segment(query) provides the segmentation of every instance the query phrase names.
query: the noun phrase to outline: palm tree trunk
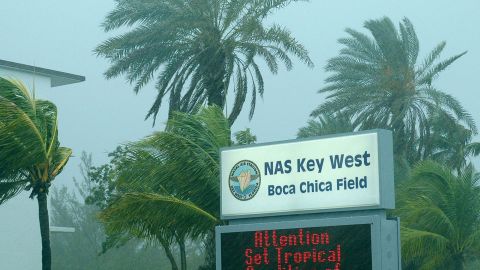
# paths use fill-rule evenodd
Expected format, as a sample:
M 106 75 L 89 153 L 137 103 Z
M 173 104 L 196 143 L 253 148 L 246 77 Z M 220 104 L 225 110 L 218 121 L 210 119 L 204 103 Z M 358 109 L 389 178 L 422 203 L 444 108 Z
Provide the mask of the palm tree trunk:
M 176 263 L 175 258 L 172 253 L 170 247 L 169 243 L 162 238 L 163 237 L 158 237 L 159 241 L 163 247 L 165 251 L 165 253 L 167 257 L 171 264 L 172 270 L 178 270 L 178 267 Z
M 179 244 L 180 250 L 181 266 L 181 270 L 187 270 L 186 254 L 185 241 L 183 238 L 180 238 L 178 242 Z
M 401 156 L 407 158 L 407 140 L 406 136 L 408 135 L 405 131 L 405 123 L 404 123 L 402 118 L 401 117 L 401 109 L 394 106 L 392 109 L 391 130 L 392 128 L 394 143 L 394 154 L 398 156 Z
M 223 108 L 225 104 L 225 87 L 223 79 L 224 79 L 225 73 L 223 69 L 216 69 L 218 70 L 213 69 L 209 79 L 207 92 L 208 90 L 207 99 L 208 105 L 216 105 L 222 109 L 224 109 Z
M 207 235 L 205 239 L 205 261 L 203 265 L 198 268 L 200 270 L 215 270 L 216 268 L 216 260 L 215 239 L 215 232 L 213 228 Z
M 224 108 L 225 103 L 226 99 L 225 74 L 226 74 L 225 67 L 225 54 L 222 50 L 219 42 L 217 46 L 213 46 L 206 51 L 204 56 L 205 58 L 205 70 L 207 93 L 207 101 L 208 105 L 216 105 L 222 109 Z
M 50 240 L 49 221 L 49 217 L 47 205 L 47 194 L 43 192 L 39 192 L 37 196 L 38 205 L 39 209 L 39 220 L 41 237 L 42 247 L 42 270 L 51 270 L 51 255 Z

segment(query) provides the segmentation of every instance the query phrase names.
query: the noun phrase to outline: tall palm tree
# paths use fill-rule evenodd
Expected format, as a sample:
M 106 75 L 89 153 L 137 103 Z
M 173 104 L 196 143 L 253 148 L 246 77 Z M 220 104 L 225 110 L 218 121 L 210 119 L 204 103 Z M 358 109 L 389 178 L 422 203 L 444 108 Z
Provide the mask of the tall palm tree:
M 250 119 L 253 115 L 258 95 L 262 96 L 264 91 L 264 82 L 261 71 L 257 63 L 258 58 L 265 60 L 270 71 L 277 74 L 280 61 L 288 70 L 292 68 L 291 55 L 295 56 L 308 65 L 313 66 L 306 50 L 291 34 L 287 29 L 275 24 L 268 28 L 263 25 L 264 19 L 278 9 L 300 0 L 271 0 L 267 1 L 251 0 L 128 0 L 116 0 L 116 7 L 107 16 L 103 24 L 104 30 L 108 32 L 123 27 L 131 29 L 124 34 L 108 39 L 96 48 L 95 52 L 109 60 L 111 65 L 104 75 L 108 78 L 126 75 L 128 81 L 134 84 L 134 91 L 137 92 L 155 77 L 158 94 L 147 115 L 155 118 L 165 96 L 169 96 L 169 111 L 194 112 L 204 103 L 225 108 L 229 89 L 233 88 L 235 95 L 233 105 L 230 110 L 229 121 L 233 123 L 241 111 L 249 91 L 251 96 Z
M 57 110 L 55 105 L 48 101 L 35 99 L 21 82 L 0 78 L 0 200 L 0 204 L 13 197 L 23 190 L 31 190 L 30 199 L 36 197 L 38 202 L 40 230 L 42 241 L 42 270 L 51 270 L 51 256 L 49 232 L 49 219 L 47 205 L 47 196 L 51 183 L 62 170 L 66 164 L 72 152 L 70 148 L 61 147 L 58 139 Z
M 353 118 L 354 123 L 362 129 L 371 128 L 388 128 L 394 131 L 395 153 L 405 156 L 409 145 L 414 145 L 416 141 L 423 142 L 425 138 L 429 136 L 429 117 L 438 110 L 455 117 L 458 121 L 463 123 L 470 129 L 476 132 L 474 121 L 455 98 L 435 88 L 432 83 L 437 76 L 466 52 L 454 56 L 442 61 L 437 61 L 446 44 L 442 42 L 434 48 L 422 62 L 418 63 L 419 42 L 412 23 L 406 18 L 400 23 L 398 30 L 389 18 L 365 21 L 364 27 L 370 31 L 372 37 L 352 29 L 346 29 L 350 37 L 339 39 L 339 43 L 343 45 L 340 55 L 329 60 L 325 70 L 334 73 L 326 79 L 327 86 L 318 92 L 328 94 L 326 102 L 320 105 L 311 115 L 316 116 L 324 113 L 341 112 Z M 416 161 L 409 158 L 410 163 Z M 420 144 L 420 148 L 425 146 Z
M 414 269 L 464 269 L 467 263 L 480 255 L 480 174 L 476 173 L 471 165 L 466 167 L 459 176 L 452 174 L 451 170 L 443 165 L 430 161 L 425 161 L 418 164 L 414 169 L 412 175 L 412 181 L 406 182 L 400 190 L 398 213 L 402 220 L 402 254 L 407 265 L 414 265 Z
M 231 144 L 228 120 L 224 117 L 220 108 L 215 106 L 202 109 L 198 114 L 192 115 L 181 113 L 175 113 L 169 120 L 165 131 L 156 133 L 128 146 L 127 160 L 119 168 L 117 184 L 127 186 L 130 191 L 113 201 L 103 212 L 101 217 L 110 232 L 115 233 L 127 232 L 146 238 L 156 238 L 165 247 L 176 241 L 181 245 L 189 237 L 193 238 L 209 234 L 219 222 L 219 149 Z M 183 253 L 181 269 L 186 269 Z M 172 270 L 177 266 L 172 261 Z

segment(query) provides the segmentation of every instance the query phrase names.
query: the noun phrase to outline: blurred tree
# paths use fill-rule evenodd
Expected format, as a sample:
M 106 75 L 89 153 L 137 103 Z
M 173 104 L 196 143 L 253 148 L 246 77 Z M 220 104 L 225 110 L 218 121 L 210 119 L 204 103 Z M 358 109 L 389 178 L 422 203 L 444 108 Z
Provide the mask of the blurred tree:
M 109 249 L 108 251 L 102 253 L 102 246 L 106 238 L 103 226 L 96 218 L 99 210 L 94 206 L 84 204 L 77 199 L 73 192 L 69 192 L 66 187 L 59 189 L 54 189 L 51 199 L 52 224 L 59 226 L 74 227 L 76 231 L 73 233 L 53 233 L 51 237 L 51 242 L 52 250 L 55 255 L 52 259 L 52 269 L 56 269 L 60 270 L 65 269 L 73 270 L 96 269 L 114 269 L 119 270 L 142 269 L 146 270 L 163 269 L 162 265 L 169 264 L 166 258 L 158 248 L 149 246 L 146 242 L 133 239 L 125 242 L 121 247 Z
M 304 138 L 316 136 L 321 136 L 340 133 L 352 132 L 356 130 L 356 128 L 349 117 L 341 113 L 334 114 L 322 114 L 318 115 L 314 118 L 309 120 L 306 127 L 300 128 L 297 134 L 297 138 Z
M 289 71 L 293 66 L 290 56 L 294 55 L 309 66 L 313 66 L 306 50 L 285 28 L 275 24 L 271 27 L 265 27 L 262 22 L 276 10 L 299 0 L 273 0 L 269 1 L 247 0 L 240 1 L 224 0 L 203 0 L 199 1 L 173 0 L 116 0 L 116 7 L 107 16 L 103 24 L 104 31 L 110 31 L 125 27 L 135 27 L 124 34 L 108 39 L 96 48 L 95 52 L 109 60 L 112 65 L 105 73 L 106 79 L 125 74 L 129 82 L 135 84 L 133 91 L 137 92 L 156 76 L 157 98 L 146 116 L 155 118 L 165 96 L 169 95 L 169 111 L 195 112 L 202 104 L 216 105 L 223 109 L 226 103 L 229 88 L 234 88 L 235 100 L 229 115 L 229 122 L 231 126 L 241 111 L 248 92 L 251 91 L 251 100 L 250 119 L 254 114 L 257 92 L 263 97 L 264 87 L 263 77 L 257 62 L 257 57 L 265 60 L 271 73 L 277 73 L 280 60 Z
M 118 177 L 118 167 L 126 160 L 127 150 L 126 146 L 118 146 L 115 150 L 107 155 L 110 159 L 109 163 L 98 166 L 94 166 L 82 167 L 82 173 L 84 176 L 85 181 L 89 183 L 88 188 L 88 193 L 84 195 L 86 204 L 96 206 L 100 209 L 105 209 L 114 199 L 127 191 L 126 187 L 117 184 L 116 181 Z
M 37 198 L 39 210 L 39 218 L 42 248 L 42 270 L 51 270 L 51 259 L 49 218 L 47 204 L 47 196 L 51 183 L 62 170 L 68 161 L 72 153 L 71 149 L 60 146 L 58 139 L 57 112 L 56 106 L 52 102 L 36 99 L 22 83 L 18 81 L 0 78 L 0 204 L 13 197 L 23 190 L 31 190 L 30 198 Z
M 471 262 L 467 263 L 467 265 L 465 269 L 468 270 L 475 270 L 480 269 L 480 259 L 477 258 L 477 259 Z
M 250 128 L 246 128 L 245 130 L 239 131 L 234 134 L 236 142 L 236 144 L 241 145 L 246 145 L 253 144 L 257 141 L 257 137 L 251 133 L 251 132 Z
M 60 189 L 54 189 L 51 199 L 52 224 L 60 226 L 74 227 L 76 231 L 72 233 L 57 233 L 52 235 L 52 249 L 56 255 L 52 259 L 52 269 L 106 269 L 153 269 L 164 269 L 169 263 L 168 255 L 177 258 L 181 255 L 178 248 L 173 247 L 169 249 L 169 255 L 155 247 L 157 243 L 138 239 L 132 236 L 128 237 L 113 235 L 108 240 L 103 226 L 96 217 L 101 209 L 96 205 L 106 205 L 110 198 L 117 196 L 114 188 L 102 188 L 103 183 L 109 183 L 104 179 L 110 179 L 114 171 L 114 166 L 106 174 L 105 166 L 94 167 L 91 156 L 82 152 L 80 169 L 83 180 L 74 179 L 76 190 L 71 192 L 64 187 Z M 202 249 L 198 241 L 185 241 L 186 259 L 191 265 L 200 265 L 204 259 Z M 118 148 L 111 155 L 113 161 L 109 165 L 116 164 L 126 150 Z M 88 198 L 92 199 L 90 204 L 82 203 Z M 75 194 L 81 195 L 79 200 Z
M 402 226 L 402 255 L 407 269 L 465 269 L 466 264 L 478 258 L 480 252 L 480 174 L 476 173 L 471 165 L 467 166 L 458 176 L 451 173 L 451 169 L 440 164 L 430 161 L 422 161 L 414 168 L 411 180 L 403 185 L 399 191 L 398 203 L 396 212 L 401 216 Z
M 461 174 L 461 170 L 468 164 L 469 157 L 474 156 L 478 156 L 480 153 L 480 142 L 472 142 L 474 133 L 471 129 L 465 127 L 454 119 L 448 116 L 434 115 L 431 120 L 430 131 L 431 136 L 430 137 L 426 144 L 427 148 L 427 154 L 425 158 L 430 158 L 448 166 L 457 172 L 457 176 Z

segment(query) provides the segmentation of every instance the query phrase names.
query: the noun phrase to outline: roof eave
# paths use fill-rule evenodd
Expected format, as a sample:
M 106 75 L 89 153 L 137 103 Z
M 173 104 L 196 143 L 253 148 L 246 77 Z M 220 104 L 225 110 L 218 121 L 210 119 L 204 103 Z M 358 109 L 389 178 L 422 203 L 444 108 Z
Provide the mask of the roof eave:
M 55 87 L 65 85 L 77 83 L 85 81 L 85 76 L 77 75 L 69 73 L 48 69 L 34 66 L 17 63 L 0 59 L 0 68 L 2 68 L 24 72 L 47 77 L 51 78 L 51 87 Z

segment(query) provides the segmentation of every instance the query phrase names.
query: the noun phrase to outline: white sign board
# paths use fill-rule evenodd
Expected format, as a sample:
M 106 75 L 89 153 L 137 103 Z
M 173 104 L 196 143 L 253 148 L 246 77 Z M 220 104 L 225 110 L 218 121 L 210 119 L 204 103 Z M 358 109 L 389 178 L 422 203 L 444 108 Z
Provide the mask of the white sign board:
M 299 141 L 221 149 L 221 216 L 226 219 L 233 218 L 300 213 L 367 209 L 394 208 L 393 162 L 392 137 L 390 131 L 382 130 L 364 132 Z

